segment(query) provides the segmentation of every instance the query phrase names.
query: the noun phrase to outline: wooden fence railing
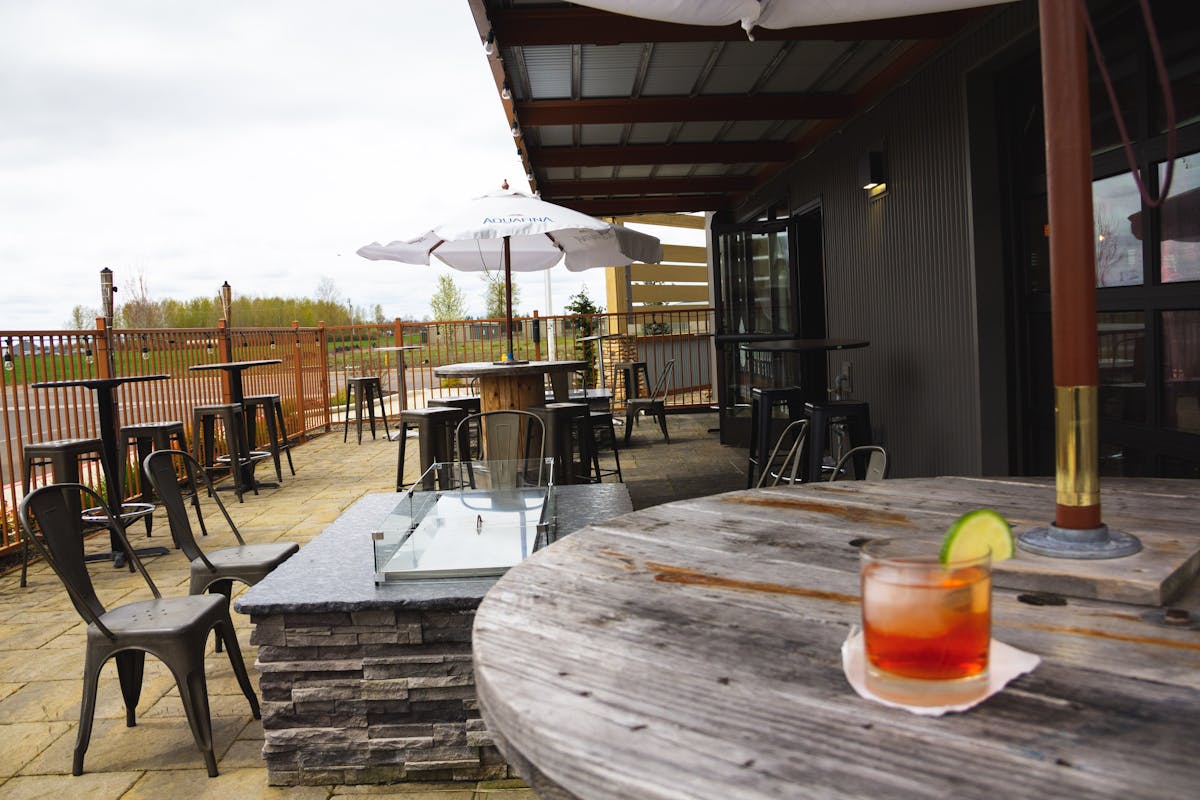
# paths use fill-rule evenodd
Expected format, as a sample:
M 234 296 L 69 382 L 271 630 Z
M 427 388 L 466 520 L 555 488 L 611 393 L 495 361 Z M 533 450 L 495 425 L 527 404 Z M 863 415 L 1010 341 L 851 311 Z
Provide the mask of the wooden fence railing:
M 115 329 L 0 332 L 0 558 L 20 544 L 15 511 L 25 491 L 21 476 L 23 447 L 29 443 L 81 437 L 98 437 L 94 392 L 81 388 L 33 389 L 31 383 L 105 375 L 169 374 L 169 380 L 125 384 L 117 389 L 121 423 L 182 420 L 190 442 L 193 406 L 229 400 L 224 370 L 190 371 L 189 366 L 220 361 L 280 359 L 281 363 L 244 372 L 245 394 L 280 394 L 290 436 L 302 438 L 328 430 L 341 419 L 346 374 L 366 372 L 380 375 L 393 410 L 424 406 L 433 396 L 468 392 L 470 387 L 436 377 L 432 369 L 442 364 L 499 359 L 505 334 L 501 320 L 461 320 L 436 322 L 247 329 L 218 327 L 201 329 Z M 653 312 L 517 319 L 514 340 L 517 358 L 544 360 L 580 358 L 593 365 L 580 381 L 613 387 L 616 360 L 646 360 L 652 380 L 669 359 L 675 358 L 674 378 L 668 390 L 668 406 L 678 409 L 707 407 L 712 402 L 711 311 L 671 311 L 667 308 Z M 399 353 L 377 349 L 399 345 L 416 347 L 403 354 L 405 394 L 400 393 Z M 138 474 L 131 463 L 125 484 L 127 498 L 138 492 Z M 593 334 L 606 334 L 605 340 L 584 341 Z M 99 475 L 87 475 L 84 480 L 98 485 Z M 624 404 L 620 391 L 615 398 L 618 411 Z M 603 354 L 603 378 L 598 368 Z

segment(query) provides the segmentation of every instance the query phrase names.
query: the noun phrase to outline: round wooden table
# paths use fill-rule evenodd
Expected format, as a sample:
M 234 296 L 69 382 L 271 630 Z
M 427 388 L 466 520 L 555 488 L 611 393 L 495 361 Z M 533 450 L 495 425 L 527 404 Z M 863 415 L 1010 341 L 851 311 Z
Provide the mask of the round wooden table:
M 995 638 L 1041 656 L 1042 664 L 969 712 L 925 718 L 862 699 L 853 692 L 841 670 L 840 647 L 860 615 L 857 539 L 894 535 L 926 535 L 934 549 L 948 523 L 970 507 L 994 506 L 1020 529 L 1044 523 L 1055 506 L 1052 481 L 939 478 L 827 484 L 738 492 L 656 506 L 577 531 L 510 570 L 487 595 L 477 613 L 473 636 L 476 683 L 485 722 L 506 758 L 543 798 L 707 798 L 817 798 L 1186 797 L 1200 784 L 1200 760 L 1195 757 L 1195 723 L 1200 717 L 1200 611 L 1194 584 L 1200 500 L 1195 481 L 1105 481 L 1106 522 L 1143 538 L 1144 554 L 1109 562 L 1063 562 L 1022 553 L 996 569 L 993 611 Z M 1179 565 L 1191 621 L 1170 628 L 1160 607 L 1033 593 L 1036 586 L 1153 601 Z M 1047 579 L 1046 570 L 1072 573 Z
M 580 360 L 536 361 L 513 364 L 495 364 L 491 362 L 471 362 L 445 365 L 434 368 L 433 373 L 439 377 L 477 378 L 482 411 L 514 409 L 524 410 L 545 404 L 544 376 L 549 374 L 554 388 L 555 400 L 566 402 L 569 398 L 569 382 L 566 378 L 570 372 L 587 366 L 587 362 Z

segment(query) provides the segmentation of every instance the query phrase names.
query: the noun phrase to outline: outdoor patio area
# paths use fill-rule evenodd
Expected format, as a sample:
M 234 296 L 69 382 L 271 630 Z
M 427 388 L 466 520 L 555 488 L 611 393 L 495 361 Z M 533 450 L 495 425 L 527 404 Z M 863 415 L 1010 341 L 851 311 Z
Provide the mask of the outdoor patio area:
M 43 563 L 31 564 L 28 588 L 19 588 L 19 564 L 0 577 L 0 794 L 9 799 L 75 797 L 104 800 L 120 798 L 324 798 L 352 795 L 437 800 L 516 800 L 535 796 L 521 781 L 509 775 L 482 782 L 414 782 L 380 786 L 269 787 L 261 754 L 263 735 L 261 722 L 253 720 L 224 653 L 207 652 L 207 676 L 219 777 L 209 779 L 185 719 L 174 681 L 159 661 L 148 658 L 136 728 L 126 728 L 115 667 L 106 666 L 100 683 L 94 728 L 81 777 L 71 777 L 71 756 L 77 731 L 86 628 L 60 583 Z M 310 541 L 364 494 L 393 490 L 397 445 L 384 437 L 343 444 L 340 427 L 294 448 L 296 476 L 285 475 L 282 485 L 237 502 L 231 494 L 223 498 L 247 542 Z M 747 451 L 719 445 L 715 413 L 670 415 L 671 444 L 666 444 L 653 421 L 641 422 L 629 447 L 621 449 L 621 465 L 635 510 L 670 501 L 743 488 Z M 91 570 L 100 596 L 105 602 L 149 597 L 141 577 L 99 562 Z M 145 559 L 148 571 L 164 594 L 185 594 L 189 568 L 182 554 L 173 550 L 169 555 Z M 256 657 L 248 618 L 235 612 L 234 622 L 248 667 Z M 214 512 L 204 548 L 226 546 L 235 543 Z M 170 540 L 165 514 L 157 513 L 150 545 Z M 148 543 L 140 523 L 129 531 L 135 547 Z M 409 447 L 409 477 L 416 474 L 417 447 Z M 100 551 L 108 537 L 93 537 L 88 546 Z

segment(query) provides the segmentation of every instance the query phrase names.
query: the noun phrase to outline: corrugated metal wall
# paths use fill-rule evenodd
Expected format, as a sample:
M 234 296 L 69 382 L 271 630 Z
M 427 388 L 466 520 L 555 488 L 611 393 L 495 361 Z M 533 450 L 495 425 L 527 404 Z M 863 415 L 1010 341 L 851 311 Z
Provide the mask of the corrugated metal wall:
M 1030 2 L 1005 8 L 961 40 L 807 158 L 802 160 L 743 207 L 747 212 L 786 197 L 793 211 L 819 200 L 823 211 L 827 332 L 832 337 L 867 337 L 871 347 L 829 357 L 831 373 L 845 360 L 853 361 L 853 397 L 870 402 L 876 437 L 893 455 L 893 477 L 981 474 L 983 427 L 1007 424 L 1005 419 L 980 419 L 980 370 L 1006 370 L 1004 362 L 981 365 L 977 311 L 976 285 L 967 115 L 966 73 L 1034 28 L 1037 8 Z M 857 164 L 866 152 L 881 145 L 886 155 L 888 193 L 873 199 L 861 188 Z M 977 222 L 1000 226 L 1000 218 Z

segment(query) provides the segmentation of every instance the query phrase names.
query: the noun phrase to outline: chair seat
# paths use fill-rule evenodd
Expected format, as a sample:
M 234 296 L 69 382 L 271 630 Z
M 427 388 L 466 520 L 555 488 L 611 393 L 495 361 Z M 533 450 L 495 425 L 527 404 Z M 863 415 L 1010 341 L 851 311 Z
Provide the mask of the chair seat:
M 215 566 L 220 567 L 240 565 L 266 565 L 277 566 L 299 550 L 299 545 L 293 542 L 275 542 L 242 545 L 206 552 L 205 557 Z M 203 566 L 202 560 L 195 562 Z
M 125 644 L 136 643 L 131 637 L 144 636 L 157 638 L 167 634 L 194 630 L 207 632 L 215 622 L 223 618 L 228 601 L 221 595 L 186 595 L 132 602 L 108 611 L 100 617 L 100 621 Z M 107 645 L 111 641 L 92 623 L 88 628 L 89 639 L 100 639 Z

